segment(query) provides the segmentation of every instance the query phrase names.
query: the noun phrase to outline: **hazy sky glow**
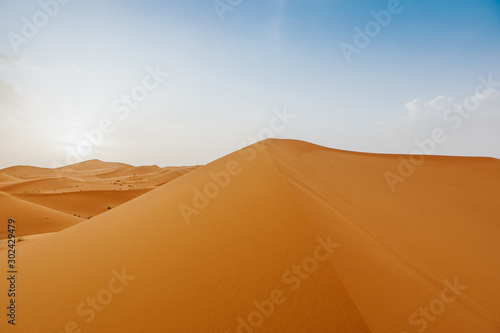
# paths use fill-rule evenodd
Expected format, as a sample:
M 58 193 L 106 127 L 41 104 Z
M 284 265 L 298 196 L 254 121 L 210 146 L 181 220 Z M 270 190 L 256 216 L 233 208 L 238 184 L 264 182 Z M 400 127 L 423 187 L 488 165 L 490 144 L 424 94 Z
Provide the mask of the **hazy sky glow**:
M 244 0 L 234 7 L 226 1 L 195 0 L 177 1 L 136 1 L 68 0 L 16 1 L 0 0 L 0 168 L 21 164 L 51 166 L 68 163 L 68 151 L 81 149 L 83 160 L 95 158 L 134 164 L 183 165 L 204 164 L 233 151 L 264 129 L 270 129 L 274 137 L 300 139 L 335 148 L 371 152 L 410 153 L 418 147 L 414 141 L 429 138 L 436 127 L 444 129 L 448 139 L 437 146 L 433 154 L 500 156 L 500 1 L 474 0 L 353 1 L 349 0 L 274 1 Z M 358 48 L 347 60 L 341 48 L 345 43 Z M 86 145 L 89 140 L 84 133 L 94 133 L 97 128 L 103 136 L 95 136 L 96 144 Z M 369 28 L 367 38 L 356 36 L 357 29 Z M 294 115 L 284 121 L 276 115 L 284 113 Z M 459 112 L 455 104 L 472 110 Z M 372 12 L 382 15 L 378 24 Z M 125 100 L 131 94 L 141 101 Z M 390 17 L 384 16 L 379 11 L 389 12 Z

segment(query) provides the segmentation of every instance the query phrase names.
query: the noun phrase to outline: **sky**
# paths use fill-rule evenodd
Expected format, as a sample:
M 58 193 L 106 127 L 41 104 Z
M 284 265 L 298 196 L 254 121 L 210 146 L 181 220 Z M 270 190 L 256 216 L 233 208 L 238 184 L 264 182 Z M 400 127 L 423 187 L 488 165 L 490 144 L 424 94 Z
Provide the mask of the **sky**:
M 304 140 L 333 148 L 376 153 L 417 153 L 447 155 L 500 157 L 500 0 L 403 0 L 399 1 L 327 0 L 216 0 L 153 1 L 111 0 L 0 0 L 0 168 L 18 165 L 54 167 L 91 159 L 123 162 L 135 165 L 158 165 L 162 166 L 206 164 L 253 142 L 270 137 Z

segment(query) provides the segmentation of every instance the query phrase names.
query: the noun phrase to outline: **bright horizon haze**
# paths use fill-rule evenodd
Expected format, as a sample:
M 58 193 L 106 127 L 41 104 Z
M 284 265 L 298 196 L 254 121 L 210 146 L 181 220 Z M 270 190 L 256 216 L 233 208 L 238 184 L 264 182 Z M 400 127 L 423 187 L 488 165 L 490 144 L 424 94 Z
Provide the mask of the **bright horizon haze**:
M 268 1 L 102 1 L 50 0 L 14 2 L 2 0 L 0 17 L 0 127 L 2 138 L 0 168 L 18 165 L 52 167 L 92 159 L 132 164 L 169 166 L 206 164 L 257 140 L 269 137 L 298 139 L 338 149 L 379 153 L 388 153 L 500 157 L 500 62 L 500 2 L 491 0 L 471 1 L 349 1 L 345 0 L 304 2 L 284 0 Z

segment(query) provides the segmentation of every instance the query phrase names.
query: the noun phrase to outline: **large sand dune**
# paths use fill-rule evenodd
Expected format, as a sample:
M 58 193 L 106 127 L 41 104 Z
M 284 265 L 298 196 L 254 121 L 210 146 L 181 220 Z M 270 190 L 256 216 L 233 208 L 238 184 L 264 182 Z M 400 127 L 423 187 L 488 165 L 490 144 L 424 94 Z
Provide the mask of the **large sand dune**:
M 430 157 L 393 194 L 383 177 L 386 170 L 395 170 L 400 162 L 399 156 L 356 153 L 329 149 L 304 142 L 284 140 L 266 140 L 187 173 L 176 169 L 161 173 L 146 167 L 144 177 L 168 182 L 95 217 L 45 237 L 19 244 L 18 318 L 15 328 L 1 320 L 1 332 L 245 332 L 381 332 L 500 332 L 500 262 L 498 258 L 500 243 L 500 161 L 486 158 Z M 65 175 L 68 179 L 85 180 L 105 192 L 101 199 L 111 195 L 106 186 L 118 187 L 123 185 L 107 184 L 111 178 L 133 183 L 137 179 L 125 165 L 115 165 L 111 170 L 93 165 L 85 168 L 86 179 L 77 173 Z M 4 183 L 12 192 L 3 196 L 35 205 L 32 193 L 19 194 L 22 183 L 11 179 Z M 3 170 L 5 174 L 22 179 L 19 173 Z M 6 271 L 6 260 L 0 260 L 0 270 Z M 23 223 L 23 216 L 12 213 L 19 223 Z M 8 290 L 7 281 L 3 280 L 0 290 Z M 176 171 L 177 178 L 162 177 Z M 6 293 L 2 293 L 2 304 L 7 304 Z M 38 201 L 36 208 L 50 203 Z M 55 206 L 51 211 L 65 210 Z M 7 257 L 3 248 L 0 257 Z
M 16 235 L 21 236 L 59 231 L 75 224 L 103 213 L 168 182 L 196 168 L 197 167 L 172 167 L 160 168 L 156 166 L 146 166 L 136 167 L 121 163 L 114 163 L 92 160 L 56 169 L 52 169 L 24 166 L 19 166 L 7 168 L 0 171 L 0 218 L 4 221 L 12 216 L 17 216 L 19 227 Z M 7 227 L 3 223 L 0 227 L 0 239 L 5 238 Z
M 34 234 L 39 234 L 59 231 L 79 223 L 82 219 L 77 217 L 63 213 L 57 210 L 51 209 L 45 206 L 23 201 L 8 194 L 0 192 L 0 218 L 3 222 L 0 231 L 0 239 L 7 239 L 7 222 L 9 218 L 14 217 L 19 221 L 18 228 L 15 236 L 22 236 Z

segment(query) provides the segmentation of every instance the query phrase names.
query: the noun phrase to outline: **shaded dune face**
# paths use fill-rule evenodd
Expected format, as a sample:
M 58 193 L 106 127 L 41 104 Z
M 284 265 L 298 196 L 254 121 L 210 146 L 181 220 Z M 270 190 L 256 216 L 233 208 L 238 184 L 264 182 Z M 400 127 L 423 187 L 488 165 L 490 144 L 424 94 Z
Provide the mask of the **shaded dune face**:
M 0 171 L 0 217 L 3 221 L 14 216 L 18 222 L 17 236 L 23 236 L 56 232 L 103 213 L 191 171 L 197 167 L 172 167 L 162 168 L 155 166 L 136 167 L 120 163 L 112 163 L 93 160 L 57 169 L 49 169 L 25 166 L 11 167 Z M 6 238 L 7 227 L 3 223 L 0 228 L 0 239 Z
M 500 264 L 493 252 L 499 254 L 500 234 L 499 206 L 500 198 L 500 161 L 489 158 L 472 158 L 428 156 L 423 164 L 393 194 L 383 174 L 387 171 L 396 169 L 400 161 L 396 155 L 365 154 L 333 150 L 301 142 L 282 141 L 269 143 L 268 148 L 280 171 L 290 185 L 294 194 L 319 235 L 334 234 L 342 238 L 338 241 L 346 246 L 331 260 L 358 308 L 373 332 L 415 332 L 422 329 L 428 332 L 500 332 L 500 308 L 497 301 L 500 296 L 500 289 L 495 287 L 500 281 Z M 456 282 L 465 290 L 458 288 L 456 300 L 447 305 L 446 300 L 454 298 L 449 285 Z
M 156 175 L 156 179 L 169 181 L 105 213 L 48 236 L 21 245 L 23 281 L 19 295 L 19 318 L 15 329 L 0 321 L 1 330 L 25 332 L 116 332 L 419 332 L 499 332 L 500 264 L 493 254 L 498 252 L 500 232 L 497 204 L 500 198 L 499 160 L 478 158 L 430 157 L 394 194 L 386 183 L 384 172 L 398 167 L 398 156 L 355 153 L 330 149 L 299 141 L 268 140 L 246 148 L 172 179 L 166 177 L 171 171 Z M 120 168 L 105 172 L 125 180 L 128 175 Z M 5 270 L 5 263 L 0 260 L 0 269 Z M 0 286 L 7 289 L 5 280 Z

